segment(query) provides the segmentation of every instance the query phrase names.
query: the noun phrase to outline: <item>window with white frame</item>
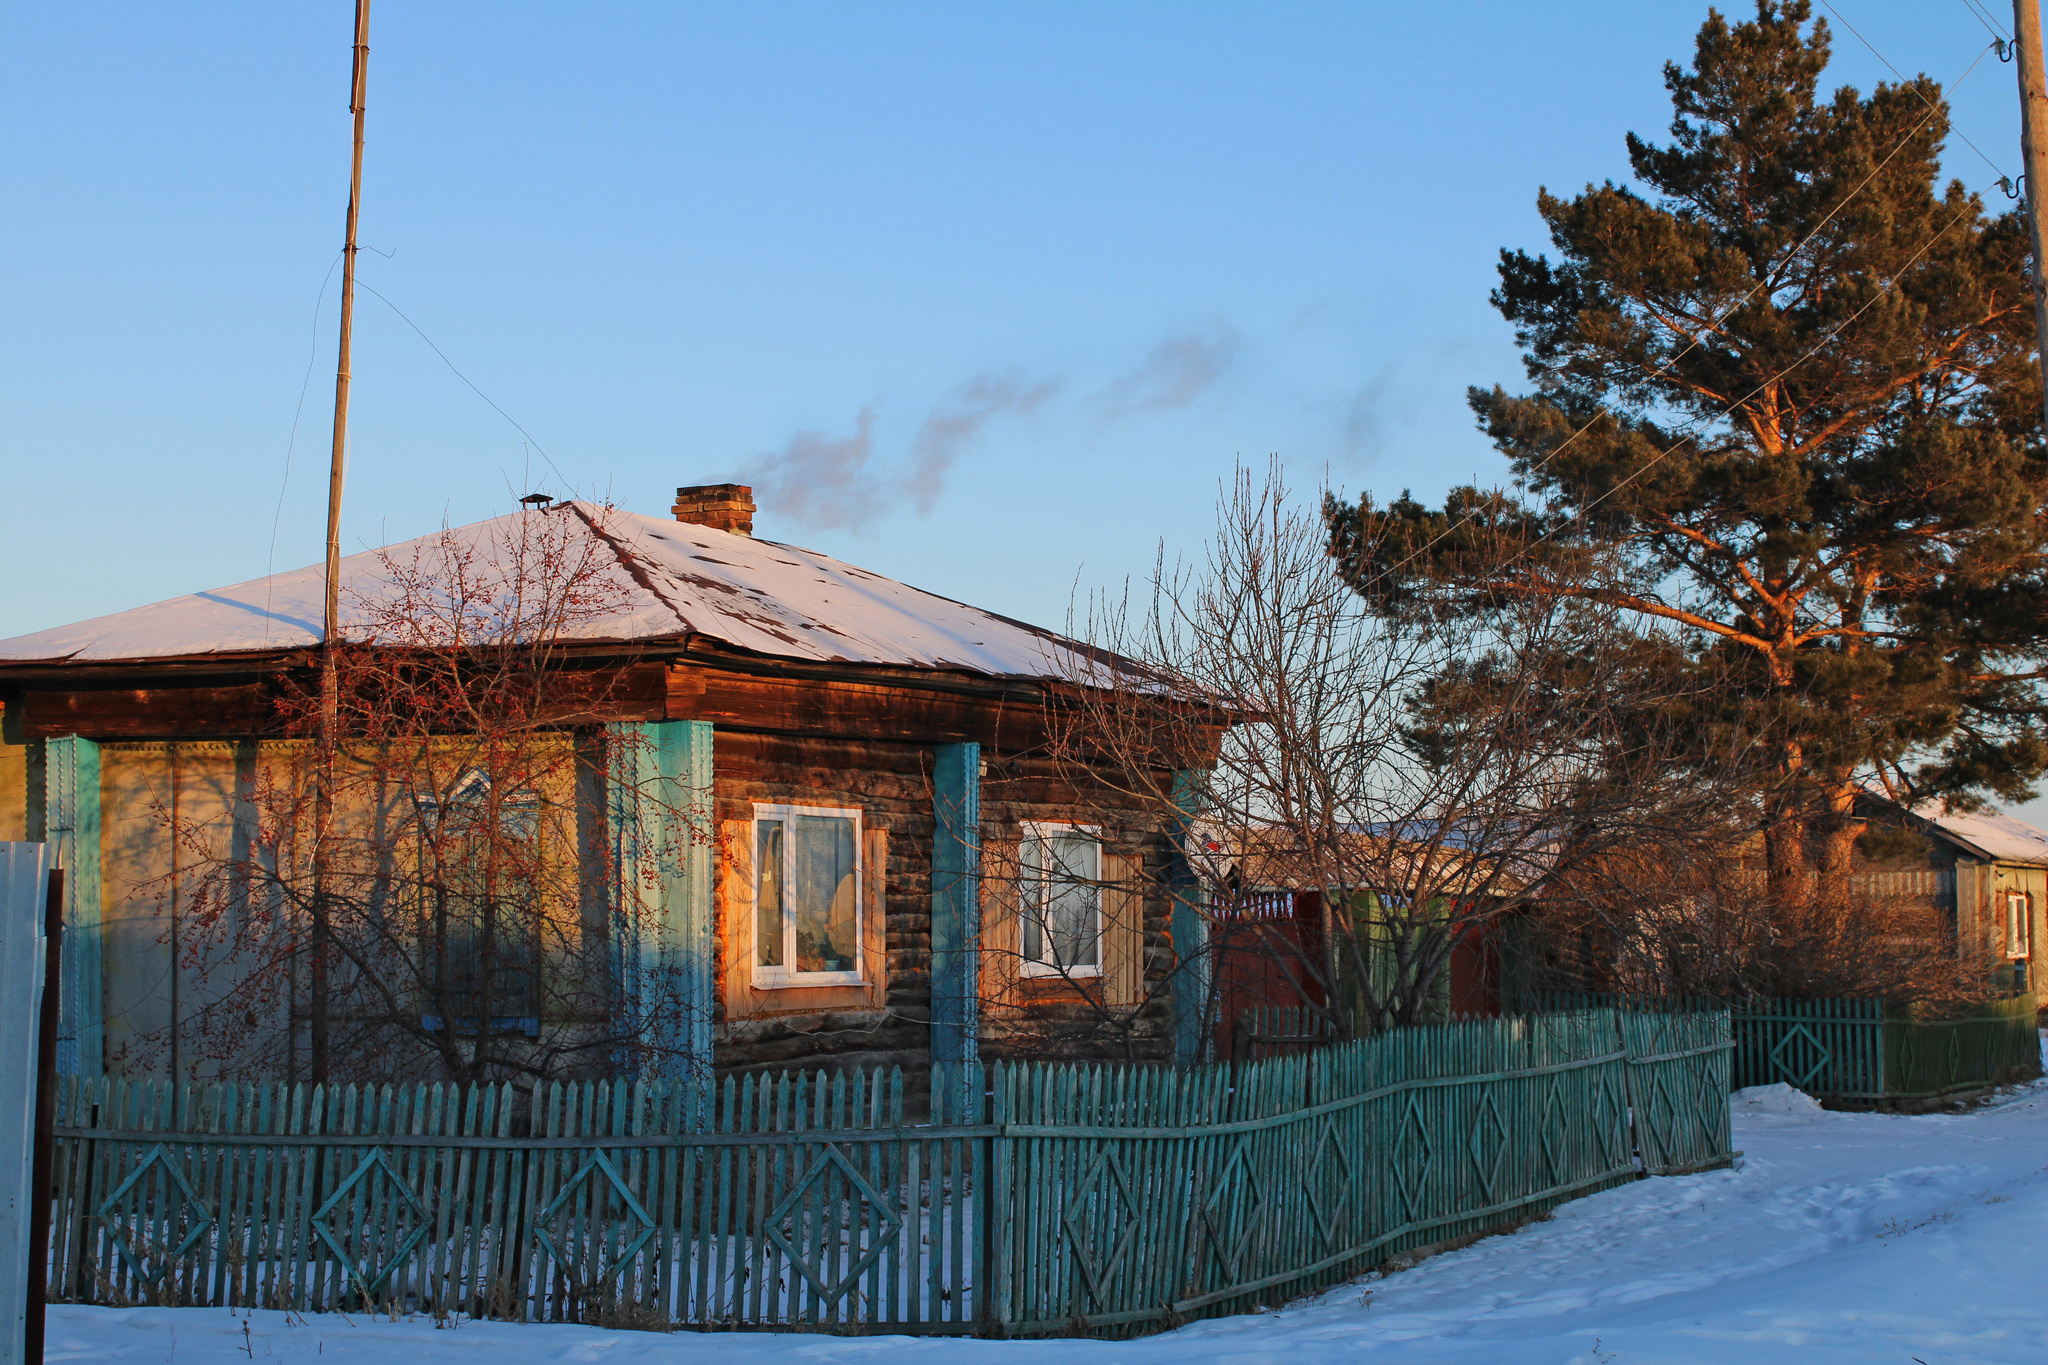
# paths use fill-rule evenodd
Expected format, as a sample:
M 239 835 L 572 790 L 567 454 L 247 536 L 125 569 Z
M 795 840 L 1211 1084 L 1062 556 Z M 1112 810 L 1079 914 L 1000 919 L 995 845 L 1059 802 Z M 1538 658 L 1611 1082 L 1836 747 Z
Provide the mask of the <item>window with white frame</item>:
M 1021 949 L 1023 975 L 1095 976 L 1102 972 L 1102 849 L 1096 828 L 1072 824 L 1026 823 L 1020 849 L 1022 902 Z
M 762 986 L 857 984 L 861 982 L 861 814 L 860 810 L 783 805 L 757 805 L 754 809 L 754 982 Z
M 2019 891 L 2009 891 L 2005 894 L 2006 916 L 2006 955 L 2014 960 L 2031 956 L 2030 936 L 2032 915 L 2032 897 L 2030 893 Z

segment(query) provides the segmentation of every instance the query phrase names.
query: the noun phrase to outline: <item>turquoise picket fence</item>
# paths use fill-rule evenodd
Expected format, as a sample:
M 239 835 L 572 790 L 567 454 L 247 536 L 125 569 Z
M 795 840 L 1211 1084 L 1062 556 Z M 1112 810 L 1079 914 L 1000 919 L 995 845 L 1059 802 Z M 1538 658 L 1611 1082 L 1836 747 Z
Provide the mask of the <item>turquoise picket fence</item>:
M 1003 1335 L 1126 1335 L 1311 1292 L 1413 1249 L 1504 1226 L 1623 1181 L 1728 1162 L 1729 1016 L 1590 1010 L 1417 1028 L 1252 1063 L 1187 1068 L 992 1064 L 937 1078 L 933 1111 L 908 1122 L 901 1072 L 795 1074 L 702 1084 L 635 1081 L 549 1086 L 529 1100 L 506 1087 L 345 1089 L 71 1080 L 61 1095 L 49 1283 L 52 1297 L 97 1302 L 402 1311 L 625 1325 Z
M 1830 1099 L 1872 1104 L 1925 1101 L 2036 1077 L 2041 1074 L 2037 997 L 2027 993 L 1959 1003 L 1905 1002 L 1873 998 L 1751 998 L 1733 1002 L 1699 998 L 1647 998 L 1594 993 L 1556 993 L 1538 997 L 1543 1007 L 1556 1009 L 1623 1008 L 1634 1012 L 1729 1010 L 1734 1041 L 1730 1081 L 1738 1088 L 1782 1083 Z

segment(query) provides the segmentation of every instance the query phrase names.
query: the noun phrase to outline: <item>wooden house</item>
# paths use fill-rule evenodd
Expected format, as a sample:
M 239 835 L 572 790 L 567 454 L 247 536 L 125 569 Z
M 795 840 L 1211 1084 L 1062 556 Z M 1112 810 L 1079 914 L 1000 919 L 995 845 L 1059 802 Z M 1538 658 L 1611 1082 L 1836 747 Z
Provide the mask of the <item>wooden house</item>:
M 2048 926 L 2048 832 L 2010 815 L 1988 812 L 1946 813 L 1938 801 L 1908 809 L 1870 793 L 1859 801 L 1856 814 L 1875 828 L 1908 836 L 1882 841 L 1886 851 L 1875 860 L 1858 854 L 1851 872 L 1853 891 L 1918 912 L 1926 935 L 1945 937 L 1961 955 L 1991 962 L 1994 989 L 2016 993 L 2039 989 L 2038 945 Z
M 664 850 L 649 873 L 613 878 L 602 894 L 646 912 L 616 949 L 606 1008 L 630 1023 L 644 973 L 657 965 L 689 1008 L 650 1027 L 672 1032 L 670 1062 L 727 1072 L 805 1064 L 926 1066 L 1020 1047 L 1038 1021 L 1122 1012 L 1122 1054 L 1165 1059 L 1199 1047 L 1201 917 L 1174 906 L 1175 822 L 1116 802 L 1050 750 L 1048 708 L 1109 662 L 1069 639 L 887 579 L 807 549 L 754 539 L 749 488 L 681 488 L 670 520 L 565 501 L 342 560 L 343 638 L 363 639 L 397 569 L 462 555 L 486 566 L 536 529 L 600 565 L 616 588 L 603 611 L 565 631 L 568 665 L 591 677 L 590 704 L 559 723 L 565 745 L 594 732 L 631 739 L 635 776 L 604 770 L 593 843 L 639 837 Z M 62 1063 L 70 1071 L 222 1076 L 243 1063 L 201 1043 L 210 992 L 236 971 L 181 940 L 180 914 L 191 914 L 190 848 L 246 837 L 253 782 L 294 740 L 279 734 L 280 701 L 314 684 L 324 576 L 313 567 L 0 642 L 0 839 L 48 839 L 67 874 Z M 246 1016 L 303 1077 L 308 1021 L 303 964 Z M 505 1016 L 543 1040 L 554 1023 L 529 1004 Z M 1201 756 L 1162 759 L 1163 782 Z

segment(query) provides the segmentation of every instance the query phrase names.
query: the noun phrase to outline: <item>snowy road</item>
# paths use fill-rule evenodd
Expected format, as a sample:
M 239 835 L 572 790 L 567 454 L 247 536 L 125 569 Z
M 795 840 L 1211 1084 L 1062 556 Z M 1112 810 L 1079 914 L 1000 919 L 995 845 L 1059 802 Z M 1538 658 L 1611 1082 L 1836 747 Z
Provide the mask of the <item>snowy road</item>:
M 1004 1365 L 1321 1365 L 1325 1362 L 1485 1362 L 1489 1365 L 1642 1365 L 1646 1362 L 1838 1362 L 1957 1365 L 1967 1362 L 2048 1362 L 2048 1084 L 2037 1084 L 1967 1115 L 1910 1117 L 1827 1113 L 1783 1089 L 1738 1095 L 1734 1140 L 1747 1154 L 1742 1170 L 1642 1182 L 1566 1205 L 1549 1221 L 1270 1314 L 1215 1320 L 1137 1342 L 994 1342 L 751 1334 L 644 1334 L 571 1327 L 470 1323 L 439 1332 L 429 1322 L 230 1314 L 224 1310 L 51 1309 L 48 1361 L 225 1365 L 253 1360 L 330 1365 L 380 1365 L 420 1359 L 459 1365 L 652 1365 L 839 1365 L 856 1362 Z

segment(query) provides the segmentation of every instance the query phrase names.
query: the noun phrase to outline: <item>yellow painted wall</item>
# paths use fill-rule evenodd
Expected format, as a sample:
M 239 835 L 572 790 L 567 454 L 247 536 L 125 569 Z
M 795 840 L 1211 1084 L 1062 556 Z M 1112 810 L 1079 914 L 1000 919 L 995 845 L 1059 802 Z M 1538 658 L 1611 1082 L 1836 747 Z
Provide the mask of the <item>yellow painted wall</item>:
M 15 727 L 6 723 L 7 717 L 0 712 L 0 840 L 21 841 L 30 838 L 30 779 L 29 746 L 15 735 Z

